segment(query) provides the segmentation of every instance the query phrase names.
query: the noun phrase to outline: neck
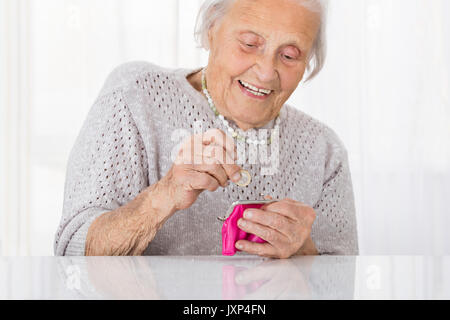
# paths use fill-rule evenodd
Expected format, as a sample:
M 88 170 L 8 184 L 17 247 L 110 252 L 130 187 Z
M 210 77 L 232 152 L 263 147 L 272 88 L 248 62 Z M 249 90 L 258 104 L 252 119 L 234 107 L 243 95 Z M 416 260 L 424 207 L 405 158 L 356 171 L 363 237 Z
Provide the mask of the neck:
M 194 87 L 194 89 L 202 93 L 201 74 L 201 69 L 200 71 L 192 74 L 187 77 L 188 82 Z

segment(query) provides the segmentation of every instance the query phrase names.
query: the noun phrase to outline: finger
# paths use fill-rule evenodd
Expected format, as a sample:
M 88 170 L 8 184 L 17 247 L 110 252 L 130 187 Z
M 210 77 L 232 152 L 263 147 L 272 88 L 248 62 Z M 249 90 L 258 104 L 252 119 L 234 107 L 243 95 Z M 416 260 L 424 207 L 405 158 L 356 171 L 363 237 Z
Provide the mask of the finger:
M 206 163 L 211 164 L 216 163 L 221 165 L 226 174 L 229 179 L 237 183 L 241 178 L 240 172 L 242 168 L 238 165 L 235 162 L 223 148 L 219 146 L 206 146 L 202 153 L 203 154 L 195 154 L 195 162 L 193 163 L 198 163 L 199 160 L 202 159 L 202 163 Z
M 251 212 L 255 212 L 256 219 L 267 219 L 266 221 L 262 221 L 256 222 L 264 224 L 268 223 L 272 227 L 280 226 L 277 230 L 287 236 L 291 242 L 297 242 L 300 235 L 298 229 L 300 225 L 304 231 L 304 229 L 310 230 L 316 218 L 316 212 L 311 208 L 298 202 L 292 203 L 284 201 L 269 204 L 262 207 L 266 209 L 247 209 Z M 283 226 L 281 221 L 277 221 L 274 216 L 263 215 L 259 210 L 276 213 L 288 219 L 290 223 Z M 248 216 L 249 213 L 245 214 Z
M 222 166 L 230 180 L 236 183 L 240 181 L 241 179 L 241 173 L 242 168 L 238 165 L 222 164 Z
M 261 207 L 261 209 L 278 213 L 291 219 L 295 221 L 298 221 L 300 217 L 299 215 L 299 211 L 301 211 L 303 207 L 303 206 L 296 202 L 292 202 L 283 200 L 284 201 L 273 202 L 265 205 Z
M 200 172 L 202 172 L 207 173 L 215 178 L 222 187 L 226 187 L 228 183 L 228 177 L 225 171 L 221 165 L 210 165 L 207 164 L 203 165 L 194 165 L 193 170 Z
M 188 174 L 188 178 L 187 183 L 190 188 L 194 190 L 207 190 L 212 192 L 216 191 L 219 187 L 219 182 L 212 176 L 206 173 L 200 172 L 191 172 Z
M 296 201 L 292 199 L 288 198 L 283 198 L 285 199 L 281 200 L 282 202 L 284 201 L 289 203 L 296 204 L 304 205 L 302 202 Z
M 221 164 L 230 180 L 236 182 L 241 179 L 240 173 L 241 167 L 235 164 L 235 158 L 233 158 L 233 154 L 224 149 L 223 145 L 228 145 L 228 149 L 233 148 L 234 146 L 234 141 L 227 142 L 225 143 L 223 139 L 217 138 L 216 142 L 220 144 L 203 145 L 203 137 L 200 135 L 194 135 L 185 141 L 182 148 L 181 147 L 177 161 L 186 164 L 203 164 L 205 163 L 212 164 L 216 162 Z M 222 137 L 224 133 L 217 130 L 209 133 L 211 137 Z M 208 139 L 204 140 L 208 142 Z
M 187 165 L 197 164 L 201 164 L 202 162 L 198 163 L 194 156 L 198 150 L 203 151 L 203 146 L 202 141 L 200 136 L 196 135 L 192 135 L 184 140 L 180 149 L 177 156 L 176 163 L 178 165 L 182 164 Z
M 250 221 L 265 226 L 269 227 L 281 233 L 286 237 L 291 240 L 293 239 L 293 234 L 294 230 L 293 226 L 296 222 L 296 221 L 279 213 L 266 210 L 256 209 L 246 209 L 243 216 L 244 216 L 245 221 Z
M 267 242 L 265 243 L 258 243 L 245 240 L 240 240 L 236 242 L 236 248 L 247 253 L 264 257 L 275 258 L 276 256 L 277 251 L 273 245 Z
M 276 247 L 281 247 L 285 243 L 287 243 L 289 239 L 285 235 L 274 229 L 242 218 L 238 220 L 238 224 L 239 228 L 248 233 L 253 234 L 270 243 Z
M 217 163 L 222 164 L 235 164 L 235 161 L 230 154 L 226 152 L 226 151 L 222 146 L 214 145 L 205 145 L 202 149 L 198 150 L 194 153 L 194 157 L 202 162 L 193 162 L 196 164 L 200 164 L 204 163 L 211 164 Z
M 213 129 L 206 131 L 203 135 L 203 142 L 216 144 L 222 147 L 228 152 L 232 155 L 233 155 L 232 158 L 236 158 L 237 152 L 237 148 L 235 143 L 234 140 L 221 130 L 217 129 Z
M 235 152 L 233 143 L 235 141 L 227 142 L 222 141 L 226 138 L 219 138 L 223 135 L 223 131 L 222 133 L 215 132 L 211 137 L 211 134 L 207 135 L 201 134 L 193 135 L 189 137 L 184 140 L 180 149 L 177 156 L 176 164 L 202 164 L 203 161 L 197 163 L 193 156 L 200 154 L 208 153 L 209 149 L 207 148 L 205 151 L 205 147 L 212 147 L 210 148 L 218 147 L 223 149 L 225 151 L 217 152 L 216 150 L 216 154 L 226 155 L 220 159 L 221 164 L 222 163 L 234 164 L 237 157 L 237 152 Z

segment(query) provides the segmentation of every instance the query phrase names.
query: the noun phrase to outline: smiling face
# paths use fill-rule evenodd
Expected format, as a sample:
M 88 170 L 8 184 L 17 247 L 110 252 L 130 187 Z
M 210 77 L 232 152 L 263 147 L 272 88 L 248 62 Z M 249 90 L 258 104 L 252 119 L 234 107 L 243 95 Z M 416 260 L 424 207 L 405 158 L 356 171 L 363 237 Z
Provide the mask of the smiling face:
M 206 76 L 208 88 L 219 112 L 229 119 L 234 120 L 239 127 L 244 130 L 261 127 L 276 117 L 284 104 L 295 90 L 302 79 L 307 65 L 307 58 L 313 46 L 314 41 L 320 26 L 320 15 L 310 11 L 299 4 L 299 0 L 235 0 L 227 12 L 217 25 L 213 26 L 209 32 L 210 53 Z

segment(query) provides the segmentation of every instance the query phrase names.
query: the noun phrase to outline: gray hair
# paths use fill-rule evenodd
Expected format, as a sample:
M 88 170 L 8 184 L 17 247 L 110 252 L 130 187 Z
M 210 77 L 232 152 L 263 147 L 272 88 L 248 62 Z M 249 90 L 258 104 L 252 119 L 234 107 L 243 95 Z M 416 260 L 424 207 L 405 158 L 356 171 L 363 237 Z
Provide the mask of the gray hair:
M 305 81 L 308 81 L 315 77 L 321 70 L 324 66 L 326 54 L 326 16 L 328 4 L 328 0 L 296 0 L 303 6 L 312 12 L 319 13 L 321 18 L 320 27 L 307 60 L 307 65 L 306 70 L 309 74 Z M 209 50 L 208 30 L 225 15 L 229 6 L 234 0 L 206 0 L 201 7 L 197 17 L 195 32 L 195 38 L 200 47 Z

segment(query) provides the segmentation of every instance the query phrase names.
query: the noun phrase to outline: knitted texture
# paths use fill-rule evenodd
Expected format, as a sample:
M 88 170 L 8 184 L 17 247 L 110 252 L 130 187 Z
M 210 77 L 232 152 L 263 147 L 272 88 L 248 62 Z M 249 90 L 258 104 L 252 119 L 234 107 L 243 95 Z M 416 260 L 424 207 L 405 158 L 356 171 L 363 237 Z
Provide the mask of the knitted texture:
M 162 178 L 171 169 L 174 151 L 181 142 L 180 132 L 192 134 L 200 122 L 203 131 L 215 128 L 226 130 L 209 106 L 205 97 L 191 86 L 186 77 L 201 69 L 166 69 L 147 62 L 132 62 L 121 65 L 110 74 L 89 113 L 69 157 L 66 179 L 62 217 L 55 238 L 54 250 L 56 255 L 84 255 L 86 237 L 90 225 L 100 215 L 114 210 L 134 199 L 139 193 Z M 167 221 L 147 248 L 144 255 L 221 255 L 221 222 L 216 217 L 223 216 L 230 205 L 237 200 L 261 200 L 261 194 L 270 195 L 275 199 L 291 198 L 314 208 L 317 216 L 312 229 L 312 238 L 320 254 L 358 255 L 358 242 L 353 190 L 346 149 L 334 131 L 319 121 L 286 104 L 280 112 L 279 149 L 278 170 L 271 174 L 262 174 L 262 168 L 267 164 L 251 161 L 251 151 L 245 152 L 241 166 L 252 174 L 252 183 L 246 187 L 240 187 L 232 183 L 214 192 L 204 191 L 190 208 L 176 213 Z M 262 128 L 273 128 L 274 120 Z M 256 134 L 257 130 L 253 129 L 249 131 Z

